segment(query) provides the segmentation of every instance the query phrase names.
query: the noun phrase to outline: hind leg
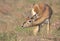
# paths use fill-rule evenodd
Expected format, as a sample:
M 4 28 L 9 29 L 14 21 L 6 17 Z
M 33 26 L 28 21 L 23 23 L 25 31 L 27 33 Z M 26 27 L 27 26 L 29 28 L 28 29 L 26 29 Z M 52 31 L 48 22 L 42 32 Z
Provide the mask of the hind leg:
M 45 23 L 47 24 L 47 34 L 50 34 L 50 19 L 46 19 Z

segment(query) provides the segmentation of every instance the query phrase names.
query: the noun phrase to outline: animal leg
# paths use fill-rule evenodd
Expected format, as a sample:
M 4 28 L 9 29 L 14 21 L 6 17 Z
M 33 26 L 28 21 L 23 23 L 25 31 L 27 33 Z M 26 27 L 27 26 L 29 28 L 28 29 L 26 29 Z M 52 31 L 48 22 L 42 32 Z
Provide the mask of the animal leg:
M 36 35 L 37 35 L 37 34 L 39 30 L 39 26 L 34 26 L 33 34 Z
M 47 24 L 47 34 L 50 34 L 50 20 L 48 19 L 46 20 Z

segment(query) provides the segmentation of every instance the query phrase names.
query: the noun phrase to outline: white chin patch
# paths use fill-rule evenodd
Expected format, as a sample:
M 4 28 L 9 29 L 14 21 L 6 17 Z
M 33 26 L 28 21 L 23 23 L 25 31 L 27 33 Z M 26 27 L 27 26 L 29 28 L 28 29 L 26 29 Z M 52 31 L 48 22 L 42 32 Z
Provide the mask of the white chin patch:
M 32 15 L 35 15 L 36 13 L 32 7 Z

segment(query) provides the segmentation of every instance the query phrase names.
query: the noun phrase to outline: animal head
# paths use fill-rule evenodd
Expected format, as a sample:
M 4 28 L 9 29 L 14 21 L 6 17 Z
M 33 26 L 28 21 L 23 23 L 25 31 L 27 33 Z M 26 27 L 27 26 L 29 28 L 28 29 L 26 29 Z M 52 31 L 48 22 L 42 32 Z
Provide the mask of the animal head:
M 22 25 L 22 27 L 29 27 L 33 26 L 33 22 L 36 21 L 37 17 L 38 19 L 38 15 L 36 13 L 35 15 L 30 18 L 28 17 L 27 16 L 26 20 Z
M 28 21 L 23 22 L 22 27 L 31 27 L 32 25 L 33 20 L 31 19 L 26 20 Z

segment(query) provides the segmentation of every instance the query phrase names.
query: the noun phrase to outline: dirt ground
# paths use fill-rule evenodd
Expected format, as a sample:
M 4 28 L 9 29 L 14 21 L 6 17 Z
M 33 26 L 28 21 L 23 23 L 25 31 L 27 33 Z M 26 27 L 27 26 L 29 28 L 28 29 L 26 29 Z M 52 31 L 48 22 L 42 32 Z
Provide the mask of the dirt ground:
M 0 41 L 60 41 L 60 0 L 0 0 Z M 51 35 L 47 35 L 46 32 L 46 25 L 43 26 L 40 31 L 36 36 L 34 36 L 32 30 L 33 32 L 34 27 L 24 28 L 21 27 L 21 25 L 26 19 L 25 18 L 29 16 L 31 16 L 31 15 L 30 11 L 33 6 L 34 3 L 44 3 L 49 4 L 49 7 L 50 5 L 53 11 L 53 14 L 51 18 L 51 33 L 50 31 Z

